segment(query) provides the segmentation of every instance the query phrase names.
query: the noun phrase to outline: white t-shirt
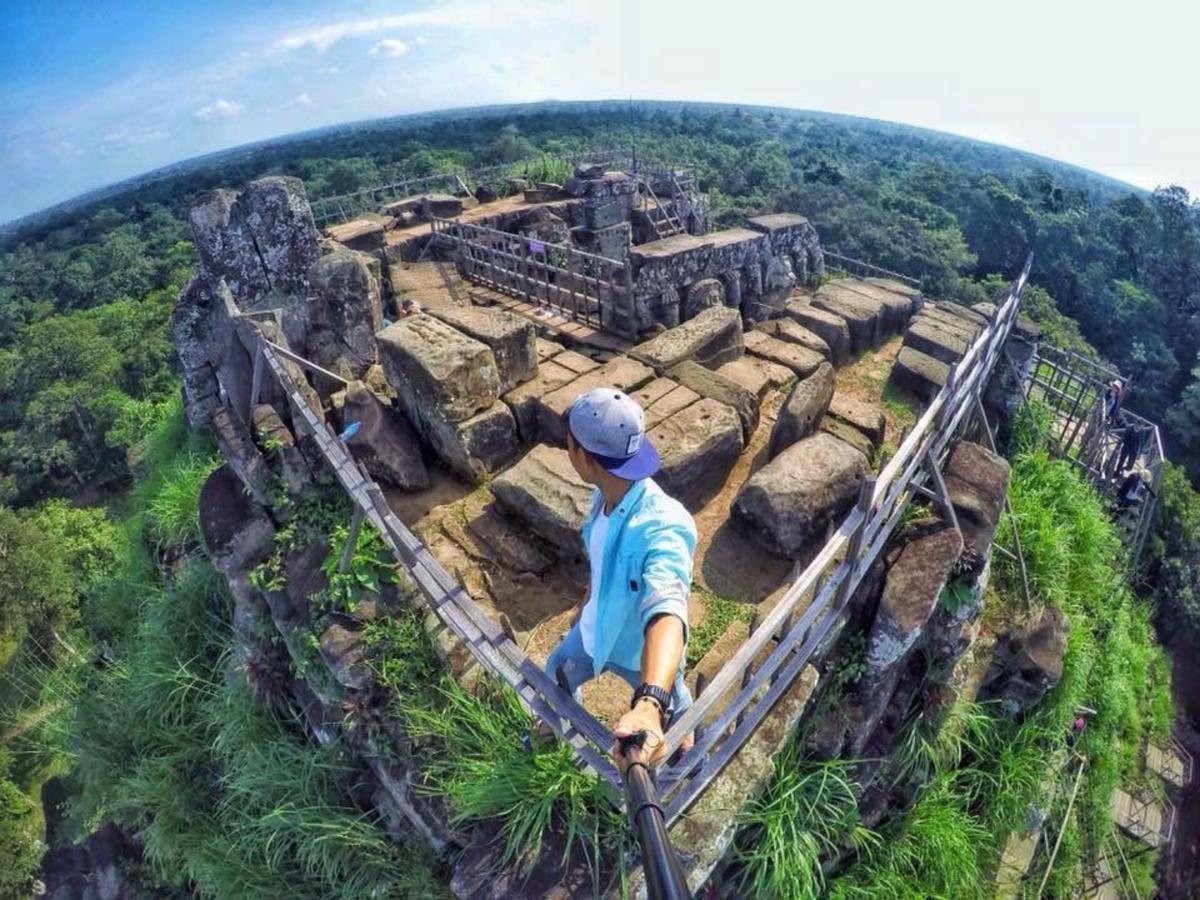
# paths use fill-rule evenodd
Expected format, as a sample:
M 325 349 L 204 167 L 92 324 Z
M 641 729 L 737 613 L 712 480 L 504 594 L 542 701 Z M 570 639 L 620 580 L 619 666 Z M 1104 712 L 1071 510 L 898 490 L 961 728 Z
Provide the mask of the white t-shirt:
M 600 586 L 604 547 L 609 526 L 610 516 L 600 509 L 594 521 L 591 529 L 588 550 L 590 565 L 590 588 L 589 597 L 582 611 L 579 623 L 581 640 L 585 651 L 594 658 L 597 610 L 597 597 Z

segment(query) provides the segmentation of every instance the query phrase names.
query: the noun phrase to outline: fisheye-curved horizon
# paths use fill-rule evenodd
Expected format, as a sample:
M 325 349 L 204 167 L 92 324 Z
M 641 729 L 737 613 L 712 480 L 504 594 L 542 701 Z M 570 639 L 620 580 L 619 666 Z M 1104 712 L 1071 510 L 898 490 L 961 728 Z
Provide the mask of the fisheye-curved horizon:
M 0 182 L 0 222 L 15 219 L 92 190 L 213 152 L 343 123 L 422 112 L 557 98 L 572 101 L 622 98 L 780 106 L 886 120 L 1000 144 L 1075 165 L 1144 189 L 1172 183 L 1199 191 L 1200 125 L 1178 116 L 1177 86 L 1187 83 L 1186 17 L 1196 14 L 1153 1 L 1139 10 L 1154 40 L 1135 41 L 1098 7 L 1082 18 L 1073 11 L 1020 2 L 977 20 L 941 0 L 902 10 L 865 3 L 802 10 L 773 3 L 743 3 L 735 17 L 673 2 L 638 8 L 622 2 L 599 11 L 579 3 L 365 3 L 348 12 L 342 5 L 264 3 L 250 10 L 224 0 L 196 7 L 141 8 L 129 3 L 107 4 L 102 14 L 80 3 L 9 8 L 0 47 Z

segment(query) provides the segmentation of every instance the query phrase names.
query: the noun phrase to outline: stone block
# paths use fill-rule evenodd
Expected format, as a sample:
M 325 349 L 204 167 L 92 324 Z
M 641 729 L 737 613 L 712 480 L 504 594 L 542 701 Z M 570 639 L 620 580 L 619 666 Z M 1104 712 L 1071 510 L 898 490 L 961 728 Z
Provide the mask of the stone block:
M 958 362 L 969 348 L 969 343 L 953 331 L 940 327 L 937 322 L 923 317 L 918 317 L 907 330 L 904 337 L 904 345 L 912 348 L 947 364 Z
M 188 218 L 202 273 L 207 274 L 213 283 L 223 278 L 233 297 L 244 304 L 251 304 L 270 289 L 269 281 L 244 219 L 244 209 L 237 204 L 238 195 L 235 191 L 219 189 L 199 195 L 189 207 Z
M 693 511 L 697 509 L 720 489 L 743 448 L 742 425 L 734 409 L 713 399 L 701 399 L 667 419 L 648 432 L 648 437 L 660 454 L 661 467 L 655 478 L 665 490 Z
M 875 446 L 867 436 L 852 426 L 840 420 L 827 416 L 821 421 L 819 430 L 832 436 L 856 449 L 869 459 L 873 457 Z
M 630 394 L 654 378 L 654 371 L 632 358 L 617 357 L 551 392 L 542 396 L 538 402 L 538 423 L 540 440 L 559 446 L 565 446 L 566 436 L 562 415 L 579 395 L 598 387 L 612 387 Z
M 779 318 L 761 322 L 754 329 L 785 342 L 800 345 L 821 355 L 824 359 L 832 362 L 832 352 L 828 343 L 814 333 L 791 318 Z
M 555 362 L 577 375 L 582 375 L 597 369 L 602 364 L 589 357 L 572 350 L 567 350 L 554 357 Z
M 628 222 L 633 206 L 633 196 L 630 194 L 599 197 L 588 196 L 583 201 L 583 226 L 588 229 L 597 230 Z
M 979 693 L 980 700 L 997 699 L 1009 715 L 1020 715 L 1036 707 L 1045 695 L 1061 678 L 1069 628 L 1067 619 L 1058 607 L 1049 604 L 1034 615 L 1028 623 L 1003 636 L 997 641 L 992 668 L 986 674 Z
M 242 218 L 252 240 L 271 289 L 278 294 L 302 293 L 308 286 L 309 271 L 319 255 L 318 236 L 302 181 L 298 178 L 289 176 L 269 176 L 250 182 L 242 192 L 237 202 L 242 211 Z M 235 293 L 235 297 L 244 309 L 255 308 Z
M 503 512 L 549 542 L 561 558 L 572 560 L 585 556 L 580 530 L 590 507 L 593 489 L 576 475 L 566 451 L 544 445 L 537 445 L 517 463 L 494 479 L 488 487 Z
M 920 312 L 926 302 L 920 288 L 896 279 L 881 277 L 870 277 L 864 279 L 865 283 L 881 287 L 893 293 L 907 298 L 911 306 L 912 314 Z
M 611 259 L 623 259 L 632 243 L 632 228 L 630 222 L 622 221 L 606 227 L 593 229 L 585 228 L 575 228 L 570 230 L 570 241 L 581 250 Z
M 788 558 L 799 558 L 813 541 L 821 540 L 828 525 L 846 512 L 854 503 L 867 468 L 867 460 L 863 454 L 831 435 L 819 433 L 792 445 L 752 476 L 740 490 L 731 508 L 731 518 L 735 525 L 770 552 Z
M 954 334 L 969 344 L 978 336 L 982 329 L 976 324 L 945 310 L 940 306 L 928 305 L 918 317 L 918 321 L 931 324 Z
M 521 316 L 495 308 L 476 306 L 447 306 L 430 310 L 429 314 L 491 348 L 497 366 L 500 393 L 505 393 L 537 375 L 538 361 L 533 323 Z
M 641 405 L 645 413 L 645 428 L 648 432 L 661 422 L 701 399 L 697 393 L 673 380 L 665 377 L 656 379 L 630 395 Z
M 358 251 L 369 252 L 383 248 L 386 243 L 385 230 L 381 222 L 371 219 L 358 219 L 349 222 L 328 227 L 327 232 L 330 238 L 349 249 Z
M 721 366 L 715 372 L 737 383 L 762 400 L 770 391 L 786 386 L 795 380 L 795 373 L 786 367 L 755 356 L 744 356 L 739 359 Z
M 823 340 L 831 352 L 829 358 L 834 365 L 840 365 L 847 361 L 851 353 L 851 346 L 849 326 L 844 318 L 832 312 L 818 308 L 805 301 L 792 300 L 784 305 L 786 315 Z
M 882 329 L 885 334 L 901 331 L 914 312 L 912 299 L 908 295 L 888 289 L 879 284 L 868 281 L 853 280 L 846 283 L 847 288 L 878 301 L 882 307 Z
M 978 444 L 962 440 L 954 448 L 946 464 L 945 479 L 947 490 L 956 513 L 965 544 L 982 556 L 988 552 L 1003 508 L 1010 469 L 1008 461 Z
M 811 375 L 798 381 L 780 409 L 772 430 L 768 446 L 768 457 L 773 458 L 785 449 L 814 432 L 824 416 L 834 393 L 834 375 L 832 366 L 824 361 Z
M 759 421 L 759 394 L 719 371 L 715 371 L 688 360 L 672 368 L 669 373 L 673 379 L 700 396 L 718 401 L 734 409 L 741 421 L 743 441 L 748 442 Z M 736 365 L 740 360 L 726 365 Z
M 323 255 L 313 266 L 310 275 L 314 296 L 312 307 L 310 331 L 322 333 L 319 340 L 317 334 L 310 334 L 310 351 L 318 364 L 332 368 L 339 358 L 344 358 L 355 376 L 361 375 L 364 369 L 378 361 L 378 349 L 375 335 L 383 326 L 380 280 L 371 272 L 370 258 L 361 253 L 340 251 Z M 317 343 L 322 345 L 322 352 L 313 352 Z
M 944 385 L 950 369 L 946 364 L 911 347 L 902 347 L 893 365 L 889 379 L 894 386 L 928 402 L 934 398 Z
M 390 384 L 397 390 L 400 402 L 413 423 L 424 421 L 435 415 L 448 422 L 461 422 L 494 405 L 499 392 L 499 376 L 493 352 L 487 346 L 427 314 L 418 314 L 394 323 L 379 333 L 378 340 L 383 366 Z
M 462 198 L 446 194 L 431 194 L 422 198 L 422 212 L 427 217 L 432 216 L 440 218 L 453 218 L 462 214 L 464 206 Z
M 883 333 L 884 306 L 880 301 L 856 292 L 835 281 L 820 287 L 811 301 L 811 305 L 836 315 L 845 320 L 849 329 L 852 353 L 857 354 L 881 345 Z
M 246 494 L 240 478 L 227 463 L 213 471 L 204 482 L 198 500 L 200 527 L 206 552 L 216 568 L 226 575 L 247 571 L 273 550 L 275 529 L 265 511 Z
M 936 305 L 937 310 L 956 316 L 970 323 L 980 329 L 986 328 L 989 323 L 988 318 L 966 306 L 952 301 L 946 301 Z
M 863 433 L 873 445 L 878 446 L 883 442 L 885 428 L 885 418 L 882 410 L 878 405 L 861 400 L 844 393 L 835 393 L 828 409 L 828 416 L 842 421 Z
M 520 445 L 515 418 L 506 404 L 497 401 L 489 408 L 462 422 L 449 422 L 435 418 L 427 422 L 425 437 L 437 453 L 461 478 L 473 483 L 480 483 L 503 468 L 519 453 Z
M 714 369 L 741 356 L 743 351 L 743 340 L 741 318 L 737 311 L 724 306 L 708 308 L 693 318 L 637 346 L 630 351 L 631 356 L 663 372 L 688 359 Z
M 564 351 L 565 348 L 559 343 L 540 337 L 535 337 L 535 348 L 539 364 L 552 359 Z
M 428 486 L 428 474 L 423 460 L 418 436 L 409 422 L 400 412 L 385 404 L 361 381 L 356 381 L 347 386 L 342 408 L 343 429 L 353 422 L 359 422 L 359 428 L 344 442 L 352 454 L 374 478 L 405 490 L 419 490 Z
M 577 377 L 576 373 L 558 364 L 554 359 L 540 363 L 537 376 L 503 395 L 502 399 L 510 408 L 515 418 L 521 443 L 528 445 L 538 441 L 538 402 L 540 397 L 572 381 Z
M 399 217 L 407 213 L 416 213 L 420 211 L 423 203 L 423 198 L 419 196 L 412 196 L 385 204 L 382 208 L 382 212 L 387 215 L 394 217 Z
M 784 366 L 802 378 L 807 377 L 826 361 L 820 354 L 801 345 L 788 343 L 772 337 L 761 331 L 751 331 L 744 336 L 745 351 L 750 354 Z

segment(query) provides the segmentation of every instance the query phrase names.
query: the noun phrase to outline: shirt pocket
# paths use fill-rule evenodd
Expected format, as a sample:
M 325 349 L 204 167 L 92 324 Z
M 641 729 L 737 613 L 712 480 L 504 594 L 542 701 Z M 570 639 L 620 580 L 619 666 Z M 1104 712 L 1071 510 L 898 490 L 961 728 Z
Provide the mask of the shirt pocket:
M 641 555 L 635 551 L 618 552 L 614 574 L 620 578 L 614 585 L 620 595 L 635 599 L 640 597 L 644 588 L 642 574 Z

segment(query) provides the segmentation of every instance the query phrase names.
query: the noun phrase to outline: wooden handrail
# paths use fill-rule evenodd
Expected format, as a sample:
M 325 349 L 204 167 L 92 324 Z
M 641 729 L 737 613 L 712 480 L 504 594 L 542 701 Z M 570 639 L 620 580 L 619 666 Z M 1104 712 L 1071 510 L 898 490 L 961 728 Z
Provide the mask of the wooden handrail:
M 776 677 L 793 651 L 809 638 L 810 629 L 829 615 L 835 595 L 849 596 L 895 527 L 911 486 L 920 476 L 920 464 L 929 455 L 940 456 L 996 361 L 1019 310 L 1021 294 L 1032 262 L 1031 255 L 1001 308 L 953 370 L 957 377 L 949 379 L 876 479 L 868 503 L 859 505 L 847 515 L 831 538 L 755 630 L 711 680 L 704 693 L 670 727 L 665 737 L 667 755 L 674 752 L 741 680 L 744 672 L 795 615 L 801 599 L 812 594 L 812 601 L 758 669 L 703 732 L 674 771 L 694 773 L 709 750 L 719 742 L 718 757 L 726 761 L 749 735 L 744 723 L 762 719 L 778 694 L 804 666 L 787 663 L 786 674 Z M 700 773 L 678 778 L 660 788 L 666 798 L 690 780 L 682 797 L 694 797 L 720 770 L 717 759 L 709 759 Z M 867 544 L 867 551 L 852 559 L 842 559 L 827 575 L 826 570 L 858 535 L 858 545 Z M 743 724 L 722 741 L 725 726 L 740 716 Z M 747 712 L 756 695 L 768 682 L 773 688 Z M 671 801 L 671 817 L 686 809 L 686 802 Z

